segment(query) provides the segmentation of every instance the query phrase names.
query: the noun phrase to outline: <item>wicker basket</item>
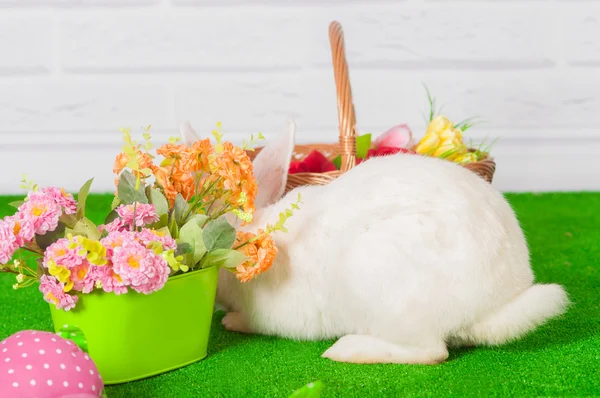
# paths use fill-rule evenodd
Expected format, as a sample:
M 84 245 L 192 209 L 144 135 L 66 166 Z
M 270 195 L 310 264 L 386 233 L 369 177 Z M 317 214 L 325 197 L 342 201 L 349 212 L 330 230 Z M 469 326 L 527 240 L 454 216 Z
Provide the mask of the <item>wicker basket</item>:
M 288 175 L 286 193 L 299 186 L 312 185 L 325 185 L 356 165 L 356 118 L 352 95 L 347 62 L 345 53 L 343 31 L 340 22 L 334 21 L 329 24 L 329 36 L 332 53 L 333 68 L 336 86 L 339 127 L 339 143 L 319 143 L 304 145 L 296 145 L 293 154 L 293 160 L 301 160 L 314 150 L 318 150 L 331 160 L 341 154 L 341 165 L 340 170 L 322 173 L 296 173 Z M 477 162 L 462 165 L 477 174 L 491 184 L 495 170 L 495 161 L 490 156 Z M 252 161 L 262 148 L 247 152 Z

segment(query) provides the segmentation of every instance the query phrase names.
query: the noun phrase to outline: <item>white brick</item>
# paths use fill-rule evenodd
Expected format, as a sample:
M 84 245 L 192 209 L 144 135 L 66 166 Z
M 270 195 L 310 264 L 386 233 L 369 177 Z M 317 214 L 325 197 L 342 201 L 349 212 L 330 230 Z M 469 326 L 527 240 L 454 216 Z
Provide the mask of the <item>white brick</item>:
M 357 70 L 351 74 L 359 125 L 384 128 L 392 123 L 406 120 L 417 126 L 424 127 L 422 113 L 428 112 L 429 108 L 422 82 L 426 84 L 438 101 L 438 107 L 445 105 L 444 112 L 456 121 L 472 116 L 477 116 L 485 123 L 473 129 L 470 134 L 485 136 L 487 128 L 505 131 L 524 130 L 536 128 L 544 129 L 561 128 L 571 129 L 580 128 L 596 128 L 600 123 L 600 114 L 596 110 L 600 108 L 600 81 L 594 72 L 567 75 L 554 71 L 522 71 L 494 72 L 492 76 L 487 72 L 418 72 L 410 74 L 395 72 L 377 72 Z M 314 109 L 322 109 L 330 103 L 325 104 L 314 104 Z
M 600 157 L 596 156 L 600 148 L 600 140 L 595 140 L 542 141 L 518 143 L 508 146 L 500 141 L 493 148 L 497 166 L 494 178 L 494 186 L 503 191 L 518 191 L 522 192 L 541 191 L 578 191 L 583 189 L 593 191 L 600 190 L 600 181 L 597 177 L 600 169 Z M 565 131 L 566 137 L 571 131 Z
M 426 84 L 438 101 L 438 108 L 445 104 L 444 113 L 456 121 L 477 115 L 484 123 L 469 131 L 468 136 L 476 139 L 513 134 L 511 138 L 544 136 L 551 137 L 555 128 L 566 130 L 581 128 L 595 129 L 600 122 L 600 81 L 590 72 L 565 77 L 556 71 L 521 71 L 495 72 L 491 77 L 489 72 L 458 71 L 441 73 L 437 71 L 405 71 L 401 72 L 354 70 L 350 64 L 350 74 L 359 131 L 377 133 L 397 123 L 408 122 L 416 132 L 424 129 L 423 115 L 429 111 L 425 90 L 421 83 Z M 302 73 L 252 74 L 231 76 L 226 74 L 213 76 L 195 84 L 180 85 L 176 91 L 176 116 L 178 120 L 190 119 L 203 131 L 209 131 L 217 120 L 222 121 L 229 130 L 239 132 L 278 131 L 287 115 L 292 117 L 297 121 L 299 138 L 303 140 L 303 132 L 314 131 L 330 132 L 323 140 L 335 140 L 337 136 L 337 114 L 334 79 L 332 71 L 307 71 Z
M 146 71 L 169 70 L 179 71 L 228 69 L 236 72 L 251 68 L 275 69 L 297 65 L 301 58 L 290 46 L 288 42 L 298 34 L 298 22 L 289 11 L 265 14 L 263 10 L 241 10 L 233 14 L 230 9 L 215 8 L 191 15 L 186 12 L 160 15 L 142 13 L 113 15 L 93 16 L 86 18 L 69 18 L 64 21 L 62 34 L 64 65 L 68 70 L 139 70 Z
M 125 6 L 148 5 L 159 3 L 162 0 L 0 0 L 0 7 L 4 6 L 19 7 L 49 6 L 52 7 L 68 7 L 91 6 Z
M 262 132 L 279 130 L 283 126 L 287 116 L 293 117 L 300 125 L 306 124 L 305 120 L 314 108 L 314 98 L 303 95 L 303 87 L 310 86 L 313 82 L 308 81 L 303 73 L 246 74 L 219 74 L 211 75 L 190 84 L 179 84 L 176 90 L 175 99 L 176 119 L 180 121 L 190 119 L 197 131 L 210 132 L 217 121 L 221 121 L 225 129 L 234 132 Z
M 327 25 L 331 19 L 339 20 L 344 28 L 348 57 L 355 67 L 386 69 L 393 68 L 425 68 L 442 69 L 473 68 L 536 67 L 553 65 L 553 44 L 549 36 L 553 14 L 547 9 L 538 5 L 513 7 L 498 6 L 488 2 L 478 2 L 467 7 L 459 3 L 449 2 L 425 7 L 418 3 L 408 3 L 404 5 L 367 6 L 345 7 L 340 9 L 314 10 L 310 16 L 310 25 L 306 32 L 313 44 L 308 47 L 307 56 L 318 64 L 330 65 L 329 43 L 326 36 Z
M 84 182 L 93 177 L 94 181 L 92 187 L 92 192 L 114 192 L 114 187 L 112 169 L 115 157 L 119 150 L 118 146 L 112 149 L 100 148 L 75 149 L 68 147 L 47 149 L 49 148 L 39 147 L 32 147 L 10 148 L 11 150 L 0 149 L 2 156 L 0 160 L 0 167 L 6 171 L 0 174 L 0 185 L 3 194 L 7 193 L 24 194 L 23 190 L 19 188 L 21 176 L 24 173 L 41 186 L 60 186 L 71 192 L 77 192 Z
M 52 59 L 52 20 L 46 16 L 17 14 L 13 13 L 0 13 L 0 62 L 0 74 L 39 73 L 48 72 Z
M 269 70 L 299 68 L 309 65 L 328 66 L 331 61 L 327 28 L 331 20 L 338 19 L 343 23 L 347 39 L 348 57 L 356 67 L 423 67 L 434 68 L 479 67 L 494 68 L 522 66 L 531 67 L 552 65 L 552 50 L 548 36 L 551 27 L 542 8 L 534 7 L 521 8 L 518 14 L 508 8 L 468 7 L 407 8 L 398 5 L 380 4 L 376 8 L 363 5 L 294 8 L 288 7 L 265 8 L 259 7 L 239 7 L 234 14 L 230 8 L 181 9 L 161 16 L 145 12 L 97 13 L 86 17 L 68 18 L 64 21 L 62 34 L 64 67 L 72 71 L 124 70 L 141 71 L 171 70 L 175 71 L 214 70 L 244 71 L 263 68 Z
M 174 5 L 195 6 L 199 7 L 214 6 L 246 6 L 250 5 L 255 6 L 298 6 L 299 2 L 298 0 L 170 0 Z M 351 4 L 353 3 L 364 4 L 369 2 L 369 0 L 300 0 L 303 6 L 316 4 L 321 5 Z M 390 2 L 397 2 L 400 0 L 378 0 L 378 3 Z
M 600 42 L 597 37 L 600 37 L 600 7 L 589 2 L 583 7 L 571 7 L 565 9 L 564 16 L 566 37 L 565 44 L 566 56 L 569 62 L 575 65 L 600 65 Z
M 59 132 L 76 132 L 113 131 L 118 132 L 118 128 L 129 126 L 133 128 L 144 125 L 151 124 L 159 128 L 171 125 L 167 96 L 164 89 L 157 85 L 127 85 L 122 82 L 106 80 L 95 83 L 61 81 L 41 83 L 35 81 L 19 83 L 1 83 L 0 90 L 3 94 L 0 98 L 0 133 L 9 139 L 18 132 L 32 133 Z

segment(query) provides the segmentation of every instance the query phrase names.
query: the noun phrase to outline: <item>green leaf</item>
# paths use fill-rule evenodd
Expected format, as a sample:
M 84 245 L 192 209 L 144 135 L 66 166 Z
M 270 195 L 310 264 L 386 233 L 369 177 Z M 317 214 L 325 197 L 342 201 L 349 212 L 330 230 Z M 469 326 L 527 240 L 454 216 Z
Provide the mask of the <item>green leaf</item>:
M 430 107 L 429 117 L 427 121 L 431 122 L 436 115 L 437 114 L 436 105 L 436 100 L 431 94 L 427 86 L 423 83 L 423 85 L 426 91 L 428 100 Z
M 77 222 L 72 230 L 75 235 L 81 235 L 93 240 L 99 240 L 101 235 L 97 227 L 93 222 L 86 218 L 83 218 Z
M 116 196 L 115 196 L 111 204 L 111 210 L 113 210 L 120 205 L 120 199 Z
M 76 216 L 79 220 L 85 217 L 85 208 L 87 199 L 91 185 L 93 181 L 93 177 L 84 183 L 84 184 L 79 191 L 77 199 L 78 202 Z
M 217 266 L 227 268 L 234 268 L 248 260 L 248 258 L 242 253 L 236 250 L 228 249 L 216 249 L 208 254 L 206 258 L 203 262 L 209 266 Z
M 119 217 L 119 216 L 116 210 L 113 209 L 111 212 L 109 212 L 104 221 L 104 224 L 108 224 Z
M 224 217 L 222 217 L 216 220 L 213 220 L 207 223 L 203 231 L 203 238 L 206 249 L 210 252 L 217 249 L 230 249 L 234 244 L 236 236 L 236 230 L 228 223 Z
M 174 254 L 176 257 L 181 255 L 185 255 L 191 253 L 193 253 L 193 249 L 191 245 L 188 243 L 183 242 L 178 240 L 177 243 L 177 247 Z
M 371 140 L 372 136 L 370 133 L 362 135 L 356 137 L 356 157 L 362 159 L 366 158 L 368 151 L 371 147 Z M 341 155 L 339 155 L 331 161 L 339 171 L 341 167 Z
M 321 396 L 322 391 L 324 387 L 323 383 L 319 380 L 315 382 L 310 383 L 295 391 L 288 398 L 316 398 Z
M 12 201 L 14 202 L 10 202 L 9 205 L 13 207 L 18 209 L 18 208 L 26 202 L 23 201 Z
M 195 214 L 193 217 L 199 227 L 202 228 L 204 227 L 209 217 L 203 214 Z
M 171 217 L 170 221 L 168 223 L 168 227 L 170 235 L 175 239 L 177 239 L 179 236 L 179 228 L 175 219 L 175 217 Z
M 179 240 L 190 245 L 193 249 L 193 264 L 190 264 L 191 267 L 197 264 L 207 251 L 203 238 L 203 231 L 197 224 L 195 220 L 191 220 L 181 228 L 179 232 Z
M 159 216 L 159 221 L 156 222 L 148 226 L 149 228 L 157 230 L 159 229 L 166 228 L 168 225 L 168 214 L 163 214 Z
M 144 186 L 140 183 L 139 189 L 136 190 L 136 177 L 127 170 L 124 170 L 120 176 L 118 184 L 118 196 L 122 204 L 132 204 L 135 202 L 146 204 L 149 202 L 145 194 L 144 190 Z
M 181 194 L 178 194 L 175 199 L 174 208 L 174 216 L 176 221 L 178 225 L 182 225 L 186 223 L 187 219 L 184 220 L 185 215 L 188 214 L 190 208 L 188 203 Z
M 60 222 L 64 223 L 67 227 L 72 228 L 78 220 L 76 214 L 62 214 L 59 219 Z
M 341 155 L 338 155 L 332 162 L 338 170 L 341 168 Z
M 146 193 L 149 203 L 154 205 L 157 214 L 160 216 L 168 213 L 169 209 L 169 205 L 165 197 L 160 190 L 148 186 L 146 189 Z
M 35 235 L 35 241 L 40 248 L 45 251 L 45 249 L 58 240 L 65 236 L 66 225 L 61 222 L 59 222 L 56 229 L 53 231 L 49 231 L 43 235 Z
M 362 135 L 356 137 L 356 147 L 357 157 L 363 159 L 367 156 L 368 151 L 371 147 L 371 133 Z

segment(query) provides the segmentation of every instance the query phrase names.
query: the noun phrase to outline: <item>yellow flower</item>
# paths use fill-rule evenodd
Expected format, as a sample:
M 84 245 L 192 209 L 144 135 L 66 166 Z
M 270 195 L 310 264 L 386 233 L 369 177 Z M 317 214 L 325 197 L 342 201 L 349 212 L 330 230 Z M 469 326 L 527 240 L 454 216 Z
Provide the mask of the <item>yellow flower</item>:
M 52 259 L 48 263 L 48 268 L 50 275 L 55 276 L 60 282 L 65 283 L 63 290 L 68 293 L 72 288 L 74 284 L 70 279 L 71 274 L 70 270 L 63 266 L 57 265 Z
M 460 164 L 463 164 L 470 163 L 478 161 L 478 158 L 476 154 L 472 152 L 468 152 L 457 157 L 454 161 Z
M 174 256 L 174 250 L 168 250 L 170 251 L 165 251 L 161 253 L 161 255 L 169 265 L 173 271 L 177 271 L 181 269 L 181 271 L 186 272 L 189 270 L 189 267 L 183 263 L 183 256 Z
M 426 132 L 426 135 L 433 134 L 439 135 L 439 132 L 443 131 L 449 128 L 453 128 L 454 126 L 452 122 L 446 117 L 440 115 L 431 120 Z
M 90 263 L 99 266 L 103 266 L 107 264 L 106 255 L 106 248 L 98 241 L 93 240 L 86 238 L 82 236 L 77 236 L 73 238 L 71 236 L 72 243 L 79 243 L 82 248 L 80 251 L 80 255 L 85 256 Z
M 465 153 L 468 150 L 462 141 L 462 131 L 458 128 L 454 127 L 454 124 L 450 120 L 443 116 L 437 116 L 429 124 L 425 135 L 417 145 L 414 150 L 418 153 L 438 157 L 442 156 L 449 160 L 453 160 Z

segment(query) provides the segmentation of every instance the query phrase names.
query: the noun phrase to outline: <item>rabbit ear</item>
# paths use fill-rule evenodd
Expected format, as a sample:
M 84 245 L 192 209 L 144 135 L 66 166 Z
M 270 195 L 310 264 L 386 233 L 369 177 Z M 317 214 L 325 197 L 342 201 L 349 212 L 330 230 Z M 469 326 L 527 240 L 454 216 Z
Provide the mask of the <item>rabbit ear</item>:
M 197 141 L 201 139 L 199 137 L 192 127 L 189 121 L 186 121 L 180 124 L 180 133 L 182 140 L 184 144 L 190 146 L 192 145 Z
M 287 131 L 279 135 L 276 139 L 265 146 L 256 157 L 253 163 L 254 172 L 258 186 L 258 193 L 255 202 L 256 208 L 260 208 L 268 206 L 274 203 L 281 198 L 285 190 L 290 162 L 292 157 L 295 141 L 295 124 L 293 120 L 289 120 L 287 124 Z

